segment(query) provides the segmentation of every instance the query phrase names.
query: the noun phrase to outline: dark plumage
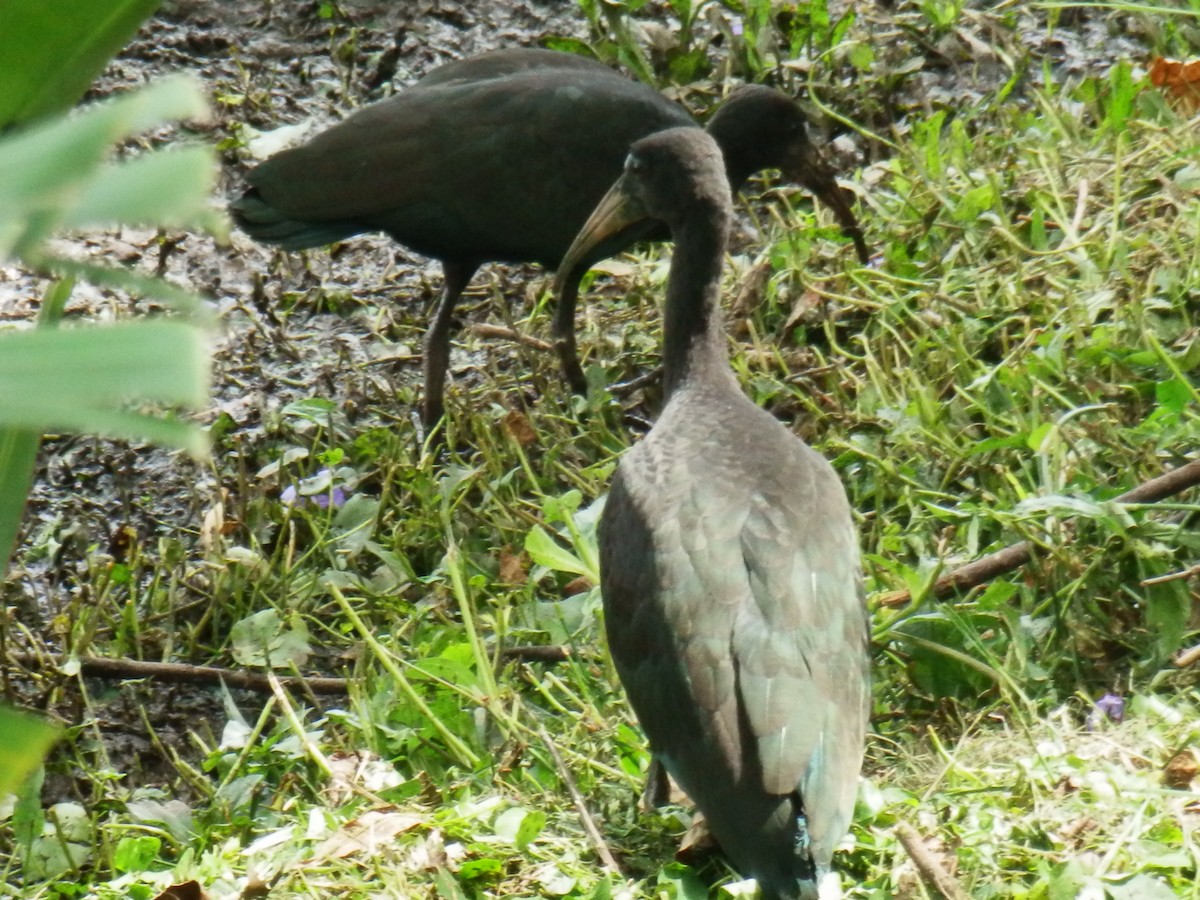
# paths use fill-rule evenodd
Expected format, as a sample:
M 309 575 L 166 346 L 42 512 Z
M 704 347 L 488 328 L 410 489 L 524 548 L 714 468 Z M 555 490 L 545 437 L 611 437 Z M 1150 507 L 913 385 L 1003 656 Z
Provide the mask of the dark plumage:
M 601 583 L 609 644 L 618 671 L 655 756 L 703 812 L 719 844 L 739 870 L 758 879 L 767 898 L 833 897 L 836 884 L 817 892 L 852 815 L 869 711 L 868 628 L 856 535 L 844 489 L 829 463 L 743 395 L 729 365 L 720 308 L 720 279 L 732 207 L 718 147 L 697 129 L 672 129 L 634 143 L 621 179 L 606 196 L 566 255 L 561 274 L 612 231 L 647 216 L 666 223 L 676 244 L 668 281 L 663 338 L 665 409 L 646 438 L 622 457 L 599 525 Z
M 479 266 L 487 261 L 536 262 L 553 269 L 604 190 L 616 178 L 630 143 L 656 131 L 693 123 L 687 112 L 645 85 L 630 81 L 596 62 L 543 50 L 506 50 L 443 66 L 400 95 L 364 108 L 303 145 L 275 155 L 249 172 L 249 189 L 229 206 L 235 222 L 253 238 L 291 250 L 318 246 L 369 231 L 382 231 L 414 251 L 441 260 L 445 275 L 445 292 L 425 338 L 425 420 L 430 426 L 440 419 L 452 313 L 457 299 Z M 833 208 L 866 259 L 865 245 L 840 189 L 807 140 L 803 115 L 790 99 L 764 86 L 736 90 L 714 116 L 707 128 L 725 151 L 730 181 L 736 187 L 761 168 L 776 167 L 805 184 Z M 590 265 L 641 240 L 667 236 L 651 222 L 608 237 L 567 278 L 554 323 L 555 340 L 568 380 L 577 391 L 587 389 L 575 349 L 573 320 L 579 279 Z

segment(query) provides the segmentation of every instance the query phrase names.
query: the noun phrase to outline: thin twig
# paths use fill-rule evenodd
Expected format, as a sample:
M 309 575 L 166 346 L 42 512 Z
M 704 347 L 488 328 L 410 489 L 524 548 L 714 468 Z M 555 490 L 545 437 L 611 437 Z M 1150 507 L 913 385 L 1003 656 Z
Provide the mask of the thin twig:
M 601 861 L 608 870 L 620 877 L 624 877 L 624 873 L 609 848 L 590 813 L 574 779 L 548 733 L 539 724 L 538 733 L 550 753 L 569 792 L 579 814 L 581 822 Z
M 969 900 L 968 896 L 959 885 L 957 881 L 944 867 L 925 844 L 923 839 L 913 827 L 901 821 L 895 827 L 895 833 L 919 872 L 924 881 L 947 900 Z
M 1187 579 L 1195 575 L 1200 575 L 1200 565 L 1193 565 L 1187 569 L 1141 580 L 1139 583 L 1142 587 L 1166 583 L 1173 581 Z
M 1000 575 L 1020 567 L 1032 559 L 1033 547 L 1029 541 L 1021 541 L 953 570 L 937 579 L 930 592 L 931 596 L 940 598 L 981 585 Z M 1200 460 L 1195 460 L 1141 484 L 1115 498 L 1114 502 L 1129 503 L 1152 503 L 1177 494 L 1200 483 Z M 878 605 L 886 607 L 900 607 L 911 600 L 911 591 L 904 590 L 886 594 L 878 599 Z
M 81 674 L 90 677 L 125 679 L 153 678 L 160 681 L 175 683 L 215 684 L 223 682 L 230 687 L 272 693 L 272 687 L 268 676 L 264 674 L 232 670 L 224 668 L 177 663 L 150 662 L 120 658 L 88 657 L 77 658 Z M 281 686 L 325 695 L 347 694 L 349 683 L 347 679 L 331 677 L 306 677 L 287 676 L 276 679 Z M 12 653 L 6 661 L 32 669 L 60 668 L 73 660 L 57 656 L 28 653 Z
M 478 337 L 505 339 L 534 348 L 541 351 L 549 352 L 554 350 L 553 344 L 530 335 L 524 334 L 508 327 L 485 323 L 475 323 L 470 328 L 470 332 Z
M 1187 668 L 1197 663 L 1200 659 L 1200 645 L 1196 645 L 1191 648 L 1179 652 L 1176 656 L 1173 662 L 1179 668 Z
M 642 374 L 624 382 L 613 383 L 608 389 L 610 394 L 617 397 L 623 396 L 661 380 L 662 376 L 662 367 L 658 366 Z

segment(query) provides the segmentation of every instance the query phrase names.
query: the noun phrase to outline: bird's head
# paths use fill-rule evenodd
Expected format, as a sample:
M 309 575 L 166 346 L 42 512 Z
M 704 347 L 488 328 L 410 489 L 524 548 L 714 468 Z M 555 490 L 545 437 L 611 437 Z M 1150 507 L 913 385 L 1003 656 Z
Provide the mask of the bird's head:
M 635 142 L 630 149 L 622 175 L 602 199 L 580 231 L 559 266 L 556 290 L 560 293 L 569 274 L 579 261 L 587 258 L 589 251 L 623 229 L 647 219 L 662 221 L 675 233 L 689 221 L 701 219 L 726 226 L 731 214 L 730 191 L 720 148 L 705 131 L 692 127 L 679 127 L 659 132 Z
M 778 90 L 761 85 L 746 85 L 735 90 L 714 114 L 707 128 L 724 152 L 730 183 L 736 191 L 751 174 L 763 169 L 778 168 L 788 180 L 801 184 L 832 210 L 846 234 L 853 239 L 861 261 L 867 263 L 869 254 L 846 194 L 837 184 L 835 174 L 808 137 L 806 117 L 797 103 Z

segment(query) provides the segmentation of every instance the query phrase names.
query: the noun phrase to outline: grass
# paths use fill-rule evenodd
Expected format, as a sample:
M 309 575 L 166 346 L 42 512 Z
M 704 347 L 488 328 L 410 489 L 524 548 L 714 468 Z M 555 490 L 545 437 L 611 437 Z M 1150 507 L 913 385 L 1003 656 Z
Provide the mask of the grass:
M 737 251 L 728 268 L 728 297 L 754 272 L 766 274 L 747 314 L 734 321 L 736 368 L 746 391 L 834 461 L 859 515 L 870 595 L 909 587 L 919 600 L 901 609 L 875 608 L 875 720 L 859 807 L 840 862 L 849 898 L 927 897 L 894 833 L 897 822 L 914 824 L 972 898 L 1198 897 L 1194 750 L 1200 701 L 1194 671 L 1174 668 L 1171 655 L 1195 639 L 1196 576 L 1184 577 L 1197 553 L 1195 494 L 1156 505 L 1116 506 L 1109 499 L 1193 455 L 1200 430 L 1200 335 L 1195 324 L 1200 267 L 1194 125 L 1122 66 L 1077 84 L 1055 81 L 1006 99 L 1007 81 L 977 104 L 899 119 L 877 161 L 850 176 L 879 265 L 860 269 L 828 218 L 800 197 L 752 208 L 762 237 Z M 169 884 L 195 879 L 213 896 L 434 896 L 700 897 L 713 880 L 739 891 L 720 858 L 671 862 L 690 815 L 680 807 L 647 817 L 634 809 L 647 754 L 603 646 L 594 576 L 596 505 L 631 434 L 627 417 L 653 415 L 653 388 L 621 401 L 599 389 L 586 401 L 564 395 L 549 356 L 462 337 L 467 353 L 451 395 L 448 458 L 423 451 L 406 411 L 416 391 L 360 369 L 352 408 L 319 386 L 267 413 L 255 431 L 218 419 L 210 477 L 229 491 L 201 528 L 123 550 L 88 547 L 68 605 L 40 636 L 10 619 L 6 639 L 90 654 L 348 674 L 351 693 L 335 703 L 291 689 L 226 703 L 224 717 L 172 727 L 156 717 L 152 687 L 134 692 L 165 775 L 123 770 L 110 758 L 97 697 L 84 693 L 74 728 L 47 770 L 50 779 L 77 774 L 74 804 L 40 814 L 35 786 L 17 801 L 0 834 L 4 897 L 152 897 Z M 598 386 L 630 378 L 655 362 L 663 250 L 631 256 L 629 274 L 593 279 L 581 336 Z M 312 307 L 346 307 L 389 345 L 418 346 L 423 318 L 320 290 L 274 310 L 283 341 L 306 328 Z M 815 20 L 749 37 L 765 67 L 775 46 L 860 67 L 868 23 Z M 947 604 L 924 597 L 936 574 L 1022 538 L 1038 548 L 1033 565 Z M 898 84 L 885 59 L 873 59 L 841 110 L 883 108 Z M 568 774 L 628 874 L 616 877 L 599 865 L 567 788 Z M 901 26 L 963 24 L 958 3 L 899 3 Z M 491 280 L 471 293 L 481 318 L 499 319 L 512 282 Z M 1111 691 L 1125 696 L 1125 720 L 1084 727 L 1094 700 Z M 510 658 L 504 649 L 533 644 L 570 645 L 565 663 Z M 49 707 L 95 683 L 47 676 L 39 684 Z M 531 298 L 512 314 L 520 331 L 545 331 L 546 311 Z M 341 489 L 345 505 L 280 500 L 288 484 L 313 498 Z M 1029 54 L 1011 29 L 995 37 L 1001 51 Z M 23 562 L 55 551 L 33 536 Z M 318 280 L 330 260 L 311 254 Z

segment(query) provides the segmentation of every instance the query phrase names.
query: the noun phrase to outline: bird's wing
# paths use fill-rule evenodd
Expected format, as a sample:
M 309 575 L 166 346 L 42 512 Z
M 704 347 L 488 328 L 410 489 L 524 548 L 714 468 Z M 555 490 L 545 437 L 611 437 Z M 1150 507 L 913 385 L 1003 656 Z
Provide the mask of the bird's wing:
M 738 694 L 750 729 L 755 737 L 765 790 L 782 795 L 798 790 L 806 810 L 849 810 L 860 762 L 868 709 L 869 673 L 867 666 L 868 623 L 862 596 L 859 550 L 843 486 L 827 462 L 804 445 L 793 444 L 759 494 L 749 498 L 749 512 L 741 533 L 740 547 L 752 602 L 742 603 L 733 632 L 733 654 L 737 670 Z M 829 822 L 835 842 L 849 822 Z
M 650 132 L 690 121 L 685 111 L 642 84 L 604 74 L 533 70 L 503 78 L 411 88 L 396 96 L 364 108 L 302 146 L 278 154 L 254 169 L 247 178 L 267 202 L 288 217 L 305 221 L 347 221 L 388 232 L 415 249 L 438 256 L 450 248 L 464 256 L 478 249 L 488 258 L 533 259 L 540 251 L 554 265 L 600 196 L 619 174 L 630 143 Z

